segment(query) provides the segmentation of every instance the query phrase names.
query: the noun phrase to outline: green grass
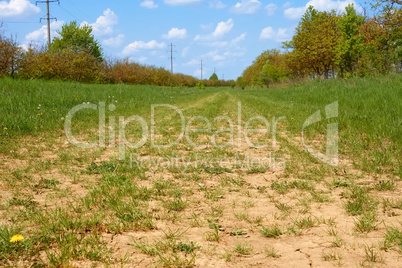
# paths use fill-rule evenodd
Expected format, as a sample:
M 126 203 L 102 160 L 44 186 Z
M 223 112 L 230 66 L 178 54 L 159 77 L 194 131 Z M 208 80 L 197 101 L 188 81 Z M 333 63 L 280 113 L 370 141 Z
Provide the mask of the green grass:
M 360 79 L 320 81 L 311 82 L 290 86 L 286 89 L 258 90 L 238 90 L 223 89 L 226 95 L 209 104 L 209 109 L 199 114 L 212 118 L 227 106 L 222 103 L 230 96 L 242 102 L 243 107 L 249 107 L 243 113 L 243 117 L 248 118 L 256 112 L 260 115 L 268 118 L 286 116 L 286 120 L 282 121 L 278 124 L 278 131 L 286 130 L 299 135 L 303 122 L 313 113 L 318 110 L 323 110 L 325 105 L 339 100 L 339 117 L 335 121 L 339 123 L 340 144 L 340 154 L 352 160 L 356 166 L 370 172 L 391 173 L 401 177 L 401 160 L 398 156 L 402 154 L 402 130 L 401 126 L 402 76 L 396 74 L 384 76 Z M 215 93 L 218 89 L 210 88 L 205 90 L 181 88 L 160 88 L 149 86 L 107 85 L 86 85 L 77 83 L 61 82 L 15 80 L 4 78 L 0 80 L 0 139 L 2 153 L 9 152 L 12 145 L 17 146 L 14 138 L 29 135 L 37 136 L 45 132 L 56 130 L 60 133 L 65 123 L 61 120 L 73 106 L 86 102 L 97 104 L 101 101 L 117 106 L 114 112 L 107 111 L 107 115 L 120 115 L 129 116 L 136 114 L 149 118 L 151 104 L 160 103 L 167 103 L 181 107 L 180 103 L 189 103 Z M 89 111 L 77 114 L 77 128 L 81 130 L 85 127 L 97 128 L 97 113 Z M 309 138 L 327 129 L 324 121 L 310 128 L 306 133 Z M 230 170 L 207 168 L 207 172 L 216 173 L 226 172 Z M 236 107 L 231 106 L 229 113 L 236 116 Z M 199 108 L 187 109 L 190 114 L 196 112 Z
M 283 234 L 280 228 L 276 225 L 270 228 L 262 227 L 261 232 L 264 236 L 270 238 L 274 238 L 278 237 Z
M 227 244 L 228 239 L 257 239 L 277 241 L 288 235 L 308 235 L 309 229 L 320 230 L 323 225 L 331 226 L 329 243 L 336 251 L 351 246 L 335 225 L 349 217 L 355 221 L 351 235 L 362 236 L 362 233 L 381 232 L 380 223 L 387 224 L 401 213 L 402 203 L 397 193 L 401 173 L 401 75 L 361 79 L 318 81 L 269 90 L 239 90 L 228 88 L 167 88 L 147 86 L 111 85 L 87 85 L 78 83 L 0 79 L 0 167 L 2 174 L 0 181 L 0 266 L 32 266 L 71 267 L 81 262 L 95 266 L 112 266 L 125 263 L 125 257 L 114 255 L 115 246 L 108 237 L 118 238 L 131 233 L 151 235 L 148 241 L 134 240 L 132 248 L 152 259 L 152 266 L 181 267 L 194 267 L 197 255 L 220 256 L 228 261 L 235 255 L 254 255 L 252 247 L 246 243 Z M 286 116 L 277 126 L 278 157 L 286 156 L 286 170 L 272 172 L 269 168 L 257 166 L 219 166 L 219 158 L 247 160 L 247 155 L 230 147 L 209 147 L 195 150 L 184 140 L 171 148 L 152 148 L 149 140 L 140 148 L 127 149 L 126 156 L 133 152 L 139 159 L 152 156 L 147 165 L 131 166 L 129 162 L 116 160 L 117 148 L 80 149 L 65 143 L 64 124 L 67 112 L 76 105 L 86 102 L 98 104 L 103 101 L 116 106 L 116 111 L 106 111 L 106 115 L 116 118 L 116 130 L 119 116 L 139 115 L 150 125 L 151 105 L 167 103 L 179 107 L 187 120 L 194 116 L 203 116 L 211 121 L 211 133 L 228 127 L 224 120 L 214 121 L 215 116 L 225 115 L 237 125 L 238 100 L 242 103 L 242 123 L 252 116 L 260 115 L 270 119 Z M 348 164 L 333 168 L 318 161 L 303 149 L 299 141 L 301 128 L 307 117 L 319 109 L 324 116 L 324 106 L 334 101 L 339 101 L 339 117 L 311 126 L 306 133 L 306 140 L 318 142 L 324 141 L 327 122 L 339 122 L 340 156 Z M 177 112 L 161 107 L 156 113 L 156 134 L 159 144 L 168 143 L 176 138 L 181 126 Z M 73 130 L 77 137 L 90 141 L 97 141 L 98 113 L 87 109 L 74 117 L 75 124 Z M 401 251 L 401 231 L 395 227 L 387 227 L 381 249 Z M 323 220 L 316 209 L 343 204 L 341 219 Z M 365 247 L 365 264 L 382 262 L 380 254 L 371 247 Z M 245 150 L 253 155 L 272 150 L 272 135 L 260 136 L 252 141 L 269 140 L 269 148 L 261 152 L 254 146 Z M 153 166 L 158 159 L 165 160 L 173 157 L 179 158 L 184 166 Z M 140 136 L 141 128 L 133 122 L 126 130 L 128 139 L 134 141 Z M 198 132 L 189 136 L 197 144 L 211 144 L 212 138 Z M 221 146 L 228 142 L 229 133 L 217 132 L 213 138 Z M 339 260 L 341 255 L 333 251 L 322 257 L 329 261 Z M 200 236 L 197 240 L 181 230 L 169 230 L 173 226 L 184 226 L 189 233 Z M 10 243 L 10 237 L 21 233 L 25 239 L 19 243 Z M 279 258 L 280 254 L 272 246 L 266 253 L 268 257 Z M 206 128 L 206 124 L 201 120 L 193 123 L 192 127 Z M 350 162 L 362 174 L 356 175 L 350 171 Z M 199 165 L 186 165 L 198 159 Z M 377 208 L 381 201 L 384 214 Z M 252 126 L 261 126 L 255 121 Z
M 253 251 L 253 250 L 252 246 L 248 245 L 250 244 L 246 242 L 244 243 L 237 243 L 234 250 L 237 253 L 243 255 L 250 255 Z
M 261 90 L 247 90 L 233 93 L 244 105 L 249 105 L 248 113 L 257 112 L 264 116 L 269 115 L 286 116 L 284 123 L 279 123 L 280 129 L 284 126 L 286 130 L 295 134 L 299 134 L 305 120 L 317 110 L 321 110 L 321 115 L 324 116 L 323 110 L 325 106 L 335 101 L 339 101 L 339 116 L 337 120 L 324 121 L 311 127 L 307 133 L 307 137 L 313 137 L 317 134 L 325 132 L 327 122 L 338 122 L 340 139 L 339 148 L 341 154 L 352 160 L 356 166 L 366 171 L 380 173 L 391 173 L 402 177 L 401 169 L 402 163 L 398 156 L 402 154 L 402 108 L 400 104 L 402 100 L 402 75 L 393 75 L 368 78 L 359 78 L 347 80 L 337 80 L 309 82 L 291 86 L 284 89 L 275 89 L 267 91 Z
M 394 248 L 395 248 L 401 252 L 402 252 L 402 230 L 399 229 L 395 227 L 388 227 L 386 231 L 385 238 L 382 245 L 382 249 L 387 251 L 388 250 Z

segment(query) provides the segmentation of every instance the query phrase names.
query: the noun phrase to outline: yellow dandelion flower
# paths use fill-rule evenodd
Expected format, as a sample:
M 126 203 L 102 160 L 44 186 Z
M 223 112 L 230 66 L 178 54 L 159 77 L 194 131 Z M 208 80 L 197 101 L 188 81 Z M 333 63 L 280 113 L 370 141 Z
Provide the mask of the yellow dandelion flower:
M 7 127 L 4 127 L 3 130 L 7 130 Z
M 19 234 L 12 236 L 12 238 L 10 240 L 11 243 L 16 243 L 20 242 L 25 238 L 20 234 Z

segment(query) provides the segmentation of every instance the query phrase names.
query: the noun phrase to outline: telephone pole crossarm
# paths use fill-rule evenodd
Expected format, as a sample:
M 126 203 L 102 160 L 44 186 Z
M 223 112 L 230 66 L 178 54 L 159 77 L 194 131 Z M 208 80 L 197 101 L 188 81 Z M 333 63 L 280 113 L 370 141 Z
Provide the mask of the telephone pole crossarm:
M 60 0 L 46 0 L 44 1 L 36 1 L 36 6 L 39 3 L 46 3 L 47 10 L 47 14 L 46 18 L 47 22 L 47 32 L 48 42 L 48 46 L 49 48 L 51 43 L 50 26 L 50 21 L 52 20 L 56 20 L 57 22 L 57 18 L 53 17 L 50 17 L 50 3 L 52 3 L 57 2 L 60 6 Z M 41 22 L 43 18 L 41 18 L 40 21 Z

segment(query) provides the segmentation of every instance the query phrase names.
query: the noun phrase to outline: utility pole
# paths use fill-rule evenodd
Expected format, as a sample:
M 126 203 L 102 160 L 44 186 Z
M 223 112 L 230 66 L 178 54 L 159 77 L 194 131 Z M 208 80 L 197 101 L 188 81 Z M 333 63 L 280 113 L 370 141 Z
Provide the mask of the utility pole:
M 47 11 L 47 18 L 46 16 L 47 22 L 47 30 L 48 44 L 48 48 L 50 47 L 51 43 L 50 25 L 50 21 L 53 19 L 57 21 L 57 18 L 51 17 L 50 16 L 50 3 L 57 2 L 59 5 L 60 3 L 60 1 L 58 0 L 47 0 L 45 1 L 36 1 L 36 6 L 39 3 L 46 3 Z M 41 22 L 43 18 L 41 18 L 40 21 Z
M 177 54 L 177 51 L 174 51 L 173 48 L 174 46 L 172 42 L 170 45 L 170 51 L 166 51 L 167 53 L 170 52 L 171 69 L 171 71 L 172 75 L 173 73 L 173 59 L 174 61 L 173 53 L 176 52 Z
M 201 80 L 203 80 L 203 62 L 201 58 Z
M 173 75 L 173 45 L 171 42 L 171 72 Z

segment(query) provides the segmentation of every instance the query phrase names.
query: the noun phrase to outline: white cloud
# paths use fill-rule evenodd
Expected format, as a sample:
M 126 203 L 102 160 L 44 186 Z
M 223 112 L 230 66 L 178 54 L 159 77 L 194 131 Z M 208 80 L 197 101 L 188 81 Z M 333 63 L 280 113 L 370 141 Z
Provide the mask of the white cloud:
M 225 57 L 218 52 L 218 50 L 213 50 L 215 51 L 211 51 L 203 55 L 202 57 L 210 58 L 214 61 L 222 61 L 226 59 Z
M 229 45 L 229 42 L 225 41 L 215 41 L 217 42 L 207 43 L 205 44 L 208 46 L 217 48 L 218 47 L 225 47 Z
M 230 10 L 232 13 L 241 14 L 254 14 L 261 8 L 262 4 L 260 1 L 256 0 L 241 0 L 241 2 L 237 2 L 235 5 L 230 8 Z
M 210 24 L 201 24 L 200 27 L 202 31 L 207 32 L 212 31 L 214 27 L 214 24 L 212 23 L 208 23 Z
M 213 50 L 201 56 L 201 58 L 208 58 L 215 62 L 219 62 L 221 63 L 228 60 L 232 59 L 235 57 L 240 57 L 244 56 L 246 52 L 246 48 L 236 48 L 230 47 L 222 51 L 222 50 L 217 49 Z
M 287 1 L 289 2 L 285 2 L 282 7 L 283 8 L 285 9 L 291 7 L 292 3 L 293 2 Z
M 247 33 L 242 33 L 242 34 L 235 38 L 231 40 L 231 44 L 233 45 L 238 43 L 244 40 L 245 40 Z
M 230 32 L 234 25 L 233 19 L 229 18 L 228 21 L 224 22 L 224 21 L 218 23 L 215 29 L 211 34 L 203 35 L 196 35 L 194 39 L 194 41 L 212 41 L 217 39 L 225 35 Z
M 112 37 L 103 41 L 103 44 L 107 45 L 105 46 L 119 47 L 122 43 L 124 40 L 124 34 L 119 34 L 115 37 Z
M 234 47 L 235 46 L 240 42 L 244 40 L 245 40 L 247 33 L 242 33 L 242 34 L 236 37 L 230 41 L 219 41 L 205 42 L 204 45 L 209 47 L 218 48 L 225 48 L 229 49 Z
M 192 5 L 201 3 L 204 0 L 164 0 L 164 3 L 168 5 L 174 6 L 183 5 Z
M 108 9 L 104 11 L 102 16 L 98 17 L 95 23 L 89 24 L 89 23 L 85 21 L 80 25 L 87 25 L 85 24 L 92 26 L 93 30 L 93 33 L 100 36 L 113 34 L 114 31 L 113 26 L 117 24 L 118 22 L 118 16 L 110 9 Z
M 266 10 L 268 16 L 273 16 L 278 7 L 276 4 L 272 3 L 271 3 L 269 4 L 265 7 L 265 11 Z
M 155 3 L 153 0 L 145 0 L 139 4 L 141 5 L 139 6 L 150 9 L 154 9 L 158 8 L 158 5 L 156 4 Z
M 224 35 L 229 32 L 230 32 L 234 25 L 233 21 L 231 18 L 228 21 L 224 22 L 219 22 L 215 30 L 212 34 L 215 37 L 219 37 Z
M 268 26 L 261 31 L 260 38 L 261 40 L 272 39 L 276 41 L 281 42 L 285 41 L 291 38 L 291 36 L 289 33 L 290 30 L 286 28 L 280 28 L 277 30 L 270 26 Z
M 222 9 L 228 6 L 224 4 L 221 1 L 217 0 L 213 0 L 212 2 L 211 0 L 209 7 L 215 9 Z
M 333 9 L 338 10 L 336 11 L 340 12 L 344 11 L 346 6 L 350 4 L 354 4 L 356 9 L 359 11 L 362 9 L 356 4 L 357 3 L 353 0 L 346 0 L 342 1 L 336 0 L 338 1 L 330 0 L 310 0 L 305 6 L 299 7 L 290 7 L 285 9 L 284 14 L 288 19 L 297 19 L 301 18 L 309 6 L 314 6 L 314 8 L 320 11 L 329 11 Z
M 42 42 L 46 40 L 47 40 L 47 25 L 43 25 L 40 29 L 34 31 L 26 35 L 25 38 L 27 42 Z M 54 21 L 50 23 L 51 34 L 51 38 L 56 37 L 54 36 L 59 36 L 56 31 L 59 30 L 60 30 L 64 23 L 64 21 Z
M 28 44 L 20 44 L 19 47 L 24 51 L 28 51 L 30 47 Z
M 140 41 L 136 41 L 126 46 L 123 50 L 123 54 L 130 54 L 138 50 L 152 50 L 166 48 L 166 44 L 164 42 L 160 43 L 154 40 L 152 40 L 148 42 Z
M 273 27 L 270 26 L 265 28 L 261 31 L 260 38 L 261 39 L 270 39 L 274 38 L 275 34 L 275 29 L 274 31 Z
M 0 4 L 0 17 L 3 18 L 25 18 L 30 17 L 36 14 L 40 13 L 41 9 L 28 1 L 29 0 L 10 0 L 9 2 L 7 1 L 1 1 Z
M 167 34 L 162 35 L 163 38 L 168 39 L 182 39 L 186 38 L 187 32 L 187 30 L 185 28 L 181 29 L 176 28 L 172 28 Z
M 200 64 L 200 60 L 194 59 L 191 60 L 183 64 L 183 66 L 192 66 Z

